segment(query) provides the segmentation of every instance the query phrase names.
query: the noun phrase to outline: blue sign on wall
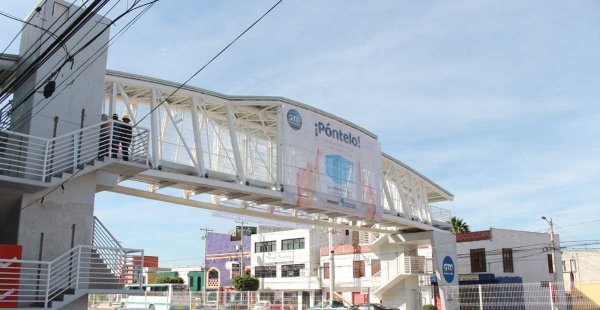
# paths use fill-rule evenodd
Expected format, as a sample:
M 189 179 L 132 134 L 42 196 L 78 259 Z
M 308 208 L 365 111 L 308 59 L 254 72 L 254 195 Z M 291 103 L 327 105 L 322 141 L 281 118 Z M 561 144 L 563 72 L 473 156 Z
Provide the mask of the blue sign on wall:
M 452 283 L 454 279 L 455 275 L 455 267 L 452 259 L 450 256 L 446 256 L 443 260 L 443 276 L 444 278 L 447 283 Z

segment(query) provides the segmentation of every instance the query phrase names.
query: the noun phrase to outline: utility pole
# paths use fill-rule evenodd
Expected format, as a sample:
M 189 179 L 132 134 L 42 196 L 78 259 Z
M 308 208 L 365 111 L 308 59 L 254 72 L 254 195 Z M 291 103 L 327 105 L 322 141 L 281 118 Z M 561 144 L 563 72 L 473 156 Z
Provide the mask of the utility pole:
M 335 266 L 334 265 L 334 256 L 333 235 L 333 228 L 329 228 L 328 240 L 329 246 L 329 289 L 330 297 L 329 299 L 330 303 L 330 307 L 333 307 L 334 295 L 335 286 L 334 271 Z
M 204 241 L 204 253 L 205 251 L 204 258 L 204 270 L 202 288 L 203 296 L 202 298 L 203 308 L 205 304 L 206 306 L 206 287 L 208 278 L 207 257 L 207 240 L 208 232 L 212 232 L 214 230 L 206 228 L 202 228 L 199 230 L 204 231 L 204 235 L 202 238 Z
M 240 270 L 240 276 L 244 275 L 244 265 L 243 261 L 244 257 L 244 243 L 243 245 L 244 237 L 244 221 L 242 220 L 238 221 L 235 222 L 241 224 L 241 228 L 240 247 L 240 262 L 239 266 Z
M 545 216 L 540 217 L 547 222 L 550 226 L 550 246 L 552 258 L 553 278 L 553 283 L 550 283 L 549 288 L 550 286 L 551 304 L 552 309 L 558 309 L 554 301 L 554 297 L 555 299 L 554 293 L 553 286 L 556 287 L 558 280 L 558 269 L 556 263 L 556 246 L 554 236 L 554 227 L 552 217 L 549 221 Z
M 542 220 L 543 218 L 550 226 L 550 248 L 552 257 L 553 275 L 553 279 L 555 283 L 558 281 L 558 269 L 556 265 L 556 252 L 557 248 L 555 243 L 554 234 L 554 227 L 552 218 L 551 217 L 549 221 L 545 216 L 542 216 Z

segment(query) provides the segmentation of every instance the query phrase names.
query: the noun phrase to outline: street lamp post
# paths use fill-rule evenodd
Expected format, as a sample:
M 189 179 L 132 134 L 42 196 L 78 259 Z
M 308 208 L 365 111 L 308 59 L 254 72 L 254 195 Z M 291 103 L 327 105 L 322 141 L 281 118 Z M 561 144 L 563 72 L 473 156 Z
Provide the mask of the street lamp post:
M 555 283 L 558 281 L 558 269 L 556 265 L 556 250 L 557 250 L 554 237 L 554 226 L 552 218 L 548 219 L 544 216 L 540 217 L 547 222 L 550 226 L 550 247 L 552 258 L 553 275 L 553 279 Z

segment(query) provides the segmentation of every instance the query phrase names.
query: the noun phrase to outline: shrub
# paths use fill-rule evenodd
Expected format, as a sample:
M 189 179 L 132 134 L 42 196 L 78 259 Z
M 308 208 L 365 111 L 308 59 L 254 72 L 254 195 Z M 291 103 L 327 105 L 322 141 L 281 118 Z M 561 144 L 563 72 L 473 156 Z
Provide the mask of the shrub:
M 234 277 L 233 281 L 233 285 L 236 290 L 239 291 L 254 291 L 258 290 L 259 286 L 259 278 L 248 275 L 244 275 L 242 276 L 238 276 Z
M 428 304 L 423 306 L 423 310 L 436 310 L 436 307 L 434 305 Z
M 183 284 L 184 282 L 182 278 L 178 277 L 164 277 L 156 279 L 156 283 L 161 284 Z

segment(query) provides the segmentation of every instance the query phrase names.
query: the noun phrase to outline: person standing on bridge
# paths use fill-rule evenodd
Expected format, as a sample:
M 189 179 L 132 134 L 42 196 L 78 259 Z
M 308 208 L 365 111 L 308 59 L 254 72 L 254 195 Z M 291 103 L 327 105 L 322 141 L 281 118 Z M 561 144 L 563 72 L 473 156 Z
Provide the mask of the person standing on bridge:
M 113 121 L 112 126 L 112 140 L 111 147 L 112 145 L 111 156 L 113 158 L 117 158 L 121 136 L 121 131 L 122 131 L 120 122 L 119 121 L 118 114 L 114 113 L 112 116 Z
M 123 155 L 123 160 L 128 161 L 129 159 L 129 147 L 131 143 L 132 139 L 132 126 L 130 123 L 131 120 L 127 114 L 126 113 L 123 117 L 123 123 L 120 124 L 121 128 L 121 140 L 120 138 L 122 157 Z
M 110 133 L 110 127 L 111 125 L 109 121 L 108 123 L 108 115 L 104 114 L 102 114 L 101 119 L 99 143 L 98 158 L 102 158 L 109 155 L 108 154 Z

